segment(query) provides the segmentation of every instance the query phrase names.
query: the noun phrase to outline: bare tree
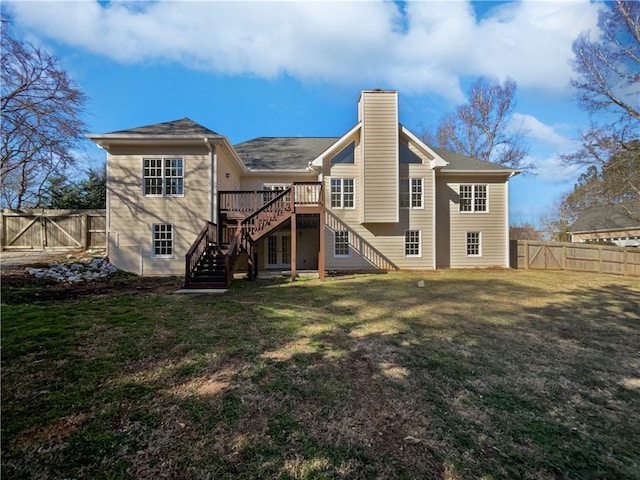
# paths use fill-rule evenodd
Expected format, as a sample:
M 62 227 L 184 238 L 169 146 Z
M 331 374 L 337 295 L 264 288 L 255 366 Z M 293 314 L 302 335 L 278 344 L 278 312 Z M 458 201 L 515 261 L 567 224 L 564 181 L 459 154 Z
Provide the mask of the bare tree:
M 578 103 L 591 114 L 591 127 L 581 135 L 581 149 L 563 157 L 569 163 L 595 166 L 602 181 L 601 186 L 613 190 L 607 194 L 611 203 L 623 203 L 631 198 L 640 199 L 640 175 L 637 171 L 640 167 L 640 61 L 640 2 L 617 0 L 604 4 L 598 22 L 602 35 L 595 39 L 584 33 L 572 44 L 575 56 L 574 69 L 577 75 L 571 83 L 577 89 Z
M 613 120 L 622 120 L 626 122 L 629 118 L 640 121 L 640 110 L 638 102 L 640 79 L 640 2 L 616 0 L 608 7 L 601 11 L 598 24 L 602 32 L 602 38 L 594 40 L 585 32 L 573 43 L 573 51 L 575 55 L 574 68 L 579 77 L 572 79 L 572 84 L 578 91 L 578 98 L 582 106 L 593 112 L 607 112 Z
M 525 223 L 511 225 L 509 229 L 509 236 L 510 240 L 543 240 L 543 232 L 539 230 L 533 225 L 527 222 L 523 222 Z
M 38 205 L 43 188 L 51 175 L 62 175 L 74 162 L 73 150 L 87 128 L 80 117 L 86 98 L 59 64 L 57 59 L 34 44 L 20 42 L 11 36 L 9 20 L 2 18 L 1 93 L 0 103 L 1 117 L 0 174 L 3 180 L 0 192 L 2 205 L 12 208 Z
M 531 165 L 525 165 L 524 160 L 527 154 L 527 149 L 523 143 L 523 130 L 510 123 L 515 106 L 516 82 L 508 78 L 503 85 L 491 82 L 485 78 L 480 78 L 471 87 L 468 94 L 468 103 L 457 108 L 454 113 L 444 116 L 437 128 L 436 136 L 439 147 L 472 157 L 510 167 L 528 169 Z

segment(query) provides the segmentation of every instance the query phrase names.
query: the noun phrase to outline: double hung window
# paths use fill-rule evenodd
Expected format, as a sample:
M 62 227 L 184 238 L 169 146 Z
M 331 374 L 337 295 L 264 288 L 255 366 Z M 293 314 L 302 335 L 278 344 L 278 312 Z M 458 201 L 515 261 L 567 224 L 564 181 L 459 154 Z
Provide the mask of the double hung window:
M 400 178 L 400 200 L 399 198 L 400 208 L 409 209 L 420 209 L 424 208 L 423 194 L 424 186 L 423 178 Z
M 355 208 L 355 183 L 353 178 L 331 178 L 330 183 L 330 188 L 331 208 L 337 208 L 350 209 Z
M 184 193 L 184 160 L 181 158 L 143 158 L 143 194 L 146 196 L 182 196 Z
M 405 256 L 410 257 L 417 257 L 421 256 L 421 230 L 406 230 L 405 233 Z
M 460 199 L 459 208 L 460 212 L 488 212 L 488 194 L 487 185 L 480 185 L 462 184 L 459 188 L 459 195 Z
M 481 232 L 466 232 L 466 254 L 471 257 L 476 256 L 478 257 L 481 256 Z
M 152 256 L 163 258 L 173 257 L 174 245 L 174 229 L 172 224 L 152 224 Z
M 348 230 L 338 230 L 334 232 L 334 256 L 339 257 L 349 256 L 349 234 Z

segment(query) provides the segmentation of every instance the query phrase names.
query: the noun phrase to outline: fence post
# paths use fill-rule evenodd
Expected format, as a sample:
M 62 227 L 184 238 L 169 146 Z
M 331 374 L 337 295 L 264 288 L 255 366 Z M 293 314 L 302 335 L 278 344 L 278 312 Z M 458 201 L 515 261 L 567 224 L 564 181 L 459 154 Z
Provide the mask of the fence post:
M 6 239 L 5 234 L 6 236 L 6 226 L 5 221 L 4 210 L 0 210 L 0 251 L 5 249 L 4 248 Z
M 601 245 L 600 247 L 599 245 L 597 250 L 598 252 L 598 272 L 601 273 L 603 272 L 603 253 Z
M 529 269 L 529 244 L 525 239 L 524 244 L 524 267 L 525 269 Z
M 47 231 L 46 218 L 44 214 L 44 209 L 43 209 L 40 215 L 41 233 L 41 247 L 43 251 L 44 251 L 47 246 Z
M 90 226 L 89 224 L 87 212 L 83 212 L 80 217 L 81 227 L 81 236 L 82 234 L 81 243 L 82 247 L 85 252 L 88 249 L 89 241 L 89 230 Z
M 568 269 L 567 268 L 567 262 L 568 264 L 567 257 L 567 247 L 566 245 L 562 245 L 561 250 L 561 267 L 563 271 Z

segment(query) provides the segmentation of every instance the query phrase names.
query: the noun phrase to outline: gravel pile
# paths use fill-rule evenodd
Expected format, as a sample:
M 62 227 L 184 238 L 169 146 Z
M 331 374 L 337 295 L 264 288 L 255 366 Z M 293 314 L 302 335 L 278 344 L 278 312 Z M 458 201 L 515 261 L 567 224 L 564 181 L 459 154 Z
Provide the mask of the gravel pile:
M 94 257 L 90 261 L 82 263 L 78 262 L 72 263 L 57 263 L 52 264 L 47 268 L 26 268 L 27 273 L 37 278 L 44 278 L 53 279 L 60 282 L 75 283 L 86 282 L 90 282 L 105 278 L 119 269 L 112 265 L 104 258 Z

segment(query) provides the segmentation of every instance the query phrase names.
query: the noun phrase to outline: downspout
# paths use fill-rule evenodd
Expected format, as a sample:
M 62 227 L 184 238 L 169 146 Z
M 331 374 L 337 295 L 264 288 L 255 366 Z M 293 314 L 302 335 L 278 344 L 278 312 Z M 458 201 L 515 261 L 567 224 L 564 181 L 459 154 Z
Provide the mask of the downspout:
M 217 190 L 218 192 L 217 183 L 217 155 L 214 144 L 213 146 L 207 137 L 205 137 L 204 142 L 209 152 L 209 183 L 208 196 L 209 216 L 209 220 L 217 225 Z
M 109 169 L 110 153 L 108 149 L 104 147 L 102 143 L 97 143 L 98 147 L 106 152 L 105 169 L 105 207 L 106 211 L 105 220 L 105 233 L 106 251 L 107 259 L 110 255 L 110 241 L 112 233 L 110 227 L 110 200 Z M 116 244 L 115 247 L 119 247 L 119 239 L 117 234 L 115 240 Z
M 506 252 L 505 267 L 510 268 L 511 259 L 510 244 L 510 221 L 509 217 L 510 213 L 509 196 L 509 179 L 515 175 L 515 172 L 511 172 L 507 178 L 505 182 L 505 225 L 506 247 Z

